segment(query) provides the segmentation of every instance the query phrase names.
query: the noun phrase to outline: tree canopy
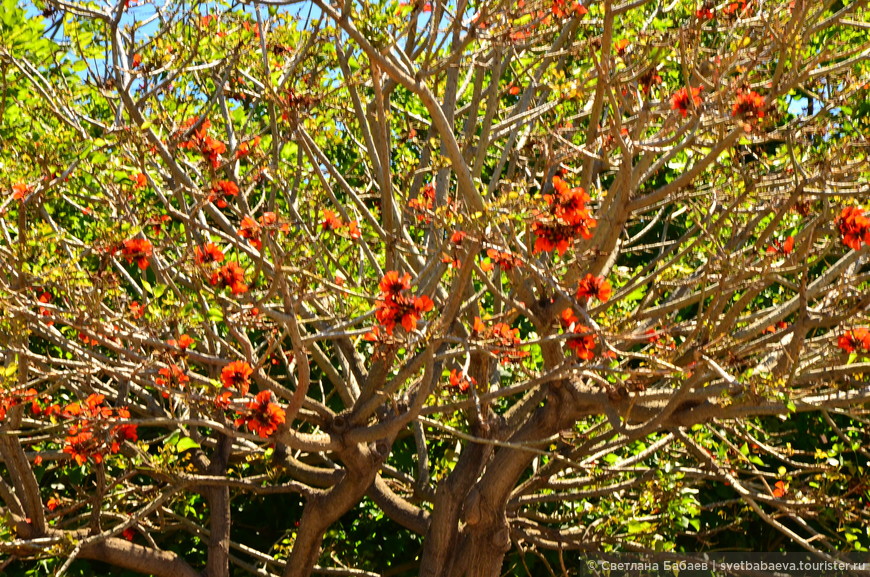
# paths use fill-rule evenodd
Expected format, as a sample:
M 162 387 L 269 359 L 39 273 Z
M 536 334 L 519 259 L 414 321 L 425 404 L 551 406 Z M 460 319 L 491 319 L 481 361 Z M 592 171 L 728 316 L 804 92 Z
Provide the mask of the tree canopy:
M 807 550 L 825 558 L 870 547 L 867 403 L 870 399 L 870 187 L 868 181 L 870 17 L 864 0 L 737 0 L 733 2 L 574 0 L 254 0 L 242 2 L 3 0 L 0 16 L 0 546 L 7 575 L 306 576 L 311 574 L 461 576 L 578 574 L 578 554 L 591 551 Z

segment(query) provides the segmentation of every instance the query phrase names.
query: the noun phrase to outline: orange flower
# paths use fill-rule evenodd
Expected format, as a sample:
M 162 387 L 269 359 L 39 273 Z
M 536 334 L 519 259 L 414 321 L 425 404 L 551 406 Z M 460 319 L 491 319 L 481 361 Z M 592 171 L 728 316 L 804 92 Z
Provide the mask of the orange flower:
M 571 188 L 560 176 L 553 176 L 553 183 L 555 194 L 544 194 L 544 200 L 549 204 L 549 213 L 538 213 L 539 221 L 532 223 L 532 232 L 536 237 L 533 252 L 549 252 L 556 250 L 561 256 L 578 236 L 587 239 L 592 237 L 591 228 L 596 227 L 596 221 L 591 216 L 585 204 L 591 199 L 582 187 Z
M 779 480 L 775 483 L 775 487 L 772 493 L 774 497 L 778 499 L 783 497 L 787 493 L 787 489 L 785 484 L 783 480 Z
M 195 340 L 186 334 L 182 334 L 177 340 L 173 339 L 169 339 L 167 342 L 168 345 L 179 348 L 185 350 L 195 345 Z
M 229 287 L 234 295 L 246 293 L 248 289 L 248 285 L 244 283 L 244 270 L 235 262 L 231 262 L 217 270 L 210 278 L 210 284 L 221 288 L 225 288 Z
M 242 220 L 238 233 L 241 237 L 249 240 L 250 244 L 259 250 L 262 250 L 262 242 L 260 238 L 261 230 L 261 226 L 252 218 L 246 215 Z
M 764 109 L 765 102 L 763 97 L 754 91 L 746 92 L 739 91 L 732 107 L 732 116 L 744 118 L 748 120 L 755 120 L 763 118 L 765 114 Z
M 13 194 L 12 196 L 14 200 L 24 200 L 27 195 L 33 190 L 32 186 L 31 186 L 26 183 L 22 182 L 18 182 L 12 186 Z
M 795 240 L 793 236 L 788 236 L 785 241 L 781 241 L 774 239 L 771 246 L 767 247 L 766 254 L 780 254 L 787 255 L 793 252 L 794 244 Z
M 515 256 L 508 252 L 501 252 L 495 249 L 489 248 L 491 249 L 487 249 L 487 256 L 491 259 L 492 263 L 499 266 L 502 271 L 508 271 L 515 267 L 520 268 L 522 264 L 520 260 Z
M 850 206 L 843 209 L 836 222 L 844 245 L 855 250 L 859 250 L 862 242 L 870 244 L 870 219 L 867 218 L 863 210 L 859 208 Z
M 322 210 L 323 218 L 321 225 L 322 231 L 333 231 L 340 230 L 344 225 L 340 217 L 337 216 L 335 212 L 327 209 Z
M 220 194 L 224 196 L 237 196 L 240 191 L 239 187 L 234 182 L 227 180 L 221 180 L 215 182 L 212 186 L 212 192 L 216 194 Z
M 689 89 L 684 87 L 676 91 L 671 98 L 671 110 L 678 110 L 683 117 L 686 117 L 691 106 L 699 106 L 702 102 L 700 94 L 703 87 L 699 86 Z
M 469 379 L 467 375 L 463 372 L 452 369 L 449 375 L 449 387 L 457 390 L 461 393 L 466 393 L 470 389 L 471 385 L 477 385 L 476 381 L 473 377 Z
M 145 174 L 139 172 L 131 175 L 130 177 L 133 182 L 133 187 L 136 189 L 144 189 L 147 185 L 147 178 Z
M 361 239 L 361 232 L 359 228 L 357 219 L 349 222 L 347 226 L 348 228 L 348 236 L 353 239 Z
M 603 277 L 596 277 L 591 274 L 587 274 L 584 278 L 579 281 L 576 297 L 581 300 L 588 300 L 593 297 L 597 298 L 602 303 L 608 301 L 612 293 L 612 288 L 609 282 Z
M 221 374 L 221 380 L 225 388 L 234 388 L 238 390 L 242 396 L 246 395 L 250 386 L 250 380 L 253 370 L 247 362 L 243 361 L 233 361 L 223 368 Z
M 224 261 L 225 255 L 216 244 L 210 242 L 195 248 L 195 259 L 198 264 L 215 263 L 219 263 Z
M 153 250 L 153 246 L 147 239 L 137 237 L 126 240 L 123 244 L 122 253 L 129 263 L 136 262 L 137 267 L 143 270 L 147 269 L 149 265 L 148 258 L 152 256 Z
M 247 405 L 250 413 L 241 417 L 236 420 L 236 426 L 246 425 L 249 430 L 263 438 L 267 438 L 273 434 L 281 424 L 285 423 L 286 415 L 285 411 L 277 404 L 271 401 L 271 391 L 262 391 L 256 395 L 255 399 Z
M 259 146 L 261 140 L 261 136 L 255 136 L 252 140 L 243 142 L 238 145 L 235 155 L 236 159 L 244 157 L 248 155 L 255 149 Z
M 161 376 L 155 379 L 155 384 L 162 387 L 171 388 L 183 388 L 190 380 L 182 368 L 175 364 L 170 364 L 168 367 L 159 369 L 158 374 Z
M 865 351 L 870 351 L 870 328 L 854 328 L 838 338 L 837 346 L 844 351 L 848 353 L 852 353 L 857 349 L 862 349 Z
M 89 428 L 83 428 L 74 426 L 70 428 L 69 436 L 65 438 L 65 444 L 63 452 L 68 453 L 73 460 L 80 466 L 85 464 L 89 457 L 93 457 L 96 463 L 102 462 L 102 455 L 97 452 L 98 448 L 98 443 Z
M 401 278 L 397 271 L 388 271 L 379 283 L 379 287 L 383 297 L 388 298 L 398 296 L 402 291 L 410 288 L 410 284 L 411 278 L 409 273 L 405 273 Z
M 50 510 L 48 511 L 54 511 L 61 504 L 60 500 L 54 497 L 50 497 L 46 503 L 46 507 Z

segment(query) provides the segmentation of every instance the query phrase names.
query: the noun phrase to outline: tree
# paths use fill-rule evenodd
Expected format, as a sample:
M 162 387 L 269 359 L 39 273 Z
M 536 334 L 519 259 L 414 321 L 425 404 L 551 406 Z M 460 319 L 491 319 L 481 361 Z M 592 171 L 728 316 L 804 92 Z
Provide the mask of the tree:
M 869 547 L 867 469 L 868 273 L 868 54 L 866 3 L 740 0 L 722 4 L 548 0 L 424 2 L 76 3 L 58 0 L 22 5 L 4 0 L 0 41 L 0 187 L 2 198 L 0 337 L 5 362 L 0 400 L 4 567 L 9 571 L 88 571 L 87 559 L 137 573 L 164 576 L 391 574 L 488 576 L 573 571 L 578 550 L 690 551 L 708 547 L 804 548 L 823 556 Z

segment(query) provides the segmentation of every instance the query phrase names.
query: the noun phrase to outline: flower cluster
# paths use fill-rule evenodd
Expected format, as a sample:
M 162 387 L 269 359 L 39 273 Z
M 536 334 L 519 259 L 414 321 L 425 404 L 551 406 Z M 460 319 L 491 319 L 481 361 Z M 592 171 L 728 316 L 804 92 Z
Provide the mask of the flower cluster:
M 516 256 L 508 252 L 502 252 L 493 248 L 487 249 L 486 253 L 490 260 L 490 265 L 487 267 L 482 267 L 484 271 L 488 271 L 497 266 L 503 271 L 509 271 L 515 268 L 522 268 L 522 261 Z
M 591 215 L 586 204 L 591 199 L 582 187 L 571 188 L 560 176 L 553 176 L 554 194 L 544 195 L 544 199 L 549 206 L 549 213 L 538 212 L 536 221 L 532 225 L 532 231 L 536 238 L 534 246 L 534 252 L 549 252 L 556 250 L 561 256 L 578 236 L 587 239 L 592 237 L 591 228 L 596 227 L 596 221 Z
M 284 233 L 288 233 L 290 229 L 289 225 L 285 222 L 280 222 L 277 214 L 273 212 L 264 212 L 260 218 L 256 220 L 249 216 L 243 217 L 238 232 L 239 236 L 248 240 L 250 244 L 258 250 L 262 250 L 262 235 L 264 230 L 268 233 L 273 230 L 277 229 Z
M 3 392 L 0 396 L 0 420 L 5 419 L 8 410 L 17 405 L 27 402 L 36 403 L 37 390 L 31 388 L 25 391 L 17 393 L 15 392 Z
M 400 277 L 398 271 L 388 271 L 380 281 L 379 286 L 381 292 L 380 297 L 376 302 L 376 319 L 388 334 L 392 335 L 395 327 L 399 323 L 408 333 L 416 328 L 417 322 L 422 317 L 424 313 L 432 310 L 434 306 L 433 301 L 425 295 L 419 297 L 404 295 L 404 291 L 410 288 L 411 275 L 407 273 Z
M 220 165 L 220 155 L 226 152 L 227 149 L 224 143 L 208 135 L 208 131 L 211 126 L 211 121 L 205 118 L 194 131 L 187 140 L 180 142 L 178 146 L 183 149 L 193 150 L 197 150 L 205 157 L 209 160 L 213 169 L 217 169 Z M 179 131 L 183 134 L 198 123 L 199 117 L 193 117 L 184 123 Z
M 169 398 L 169 390 L 177 390 L 185 388 L 190 379 L 185 372 L 183 368 L 173 363 L 168 366 L 158 370 L 159 377 L 155 378 L 155 384 L 159 387 L 166 389 L 162 393 L 163 398 Z
M 135 238 L 128 239 L 123 242 L 122 253 L 129 264 L 135 261 L 136 265 L 142 270 L 147 269 L 149 265 L 148 260 L 153 254 L 153 247 L 150 241 L 144 238 L 135 237 Z
M 224 261 L 225 255 L 218 246 L 214 243 L 209 242 L 204 244 L 200 247 L 195 247 L 195 261 L 199 264 L 219 263 Z
M 26 183 L 22 182 L 17 183 L 12 185 L 12 192 L 13 190 L 12 198 L 15 200 L 21 201 L 25 199 L 33 190 L 32 186 Z
M 576 296 L 579 300 L 586 302 L 591 298 L 596 298 L 602 303 L 608 301 L 612 293 L 612 288 L 608 280 L 601 276 L 596 277 L 591 274 L 587 274 L 584 278 L 579 281 Z
M 227 205 L 226 197 L 233 197 L 238 196 L 240 190 L 237 184 L 228 180 L 220 180 L 213 183 L 208 199 L 209 202 L 215 202 L 219 208 L 225 208 Z
M 862 350 L 865 352 L 870 352 L 870 329 L 861 327 L 850 330 L 838 338 L 837 346 L 847 353 L 851 353 L 857 350 Z
M 224 388 L 234 388 L 243 396 L 248 393 L 250 386 L 250 378 L 253 373 L 252 367 L 246 361 L 233 361 L 224 367 L 221 372 L 221 381 Z
M 575 0 L 554 0 L 550 10 L 555 18 L 564 18 L 570 16 L 574 16 L 579 17 L 584 15 L 589 12 L 581 3 Z
M 764 109 L 765 104 L 764 97 L 754 91 L 745 92 L 739 91 L 732 107 L 732 116 L 746 119 L 751 121 L 763 118 L 765 114 Z
M 60 412 L 62 416 L 73 420 L 67 430 L 63 452 L 67 453 L 78 465 L 84 465 L 89 459 L 98 464 L 102 462 L 106 454 L 115 454 L 119 452 L 121 443 L 125 440 L 138 441 L 137 425 L 128 423 L 119 423 L 118 420 L 130 419 L 130 413 L 125 407 L 114 409 L 105 404 L 105 396 L 101 394 L 91 394 L 83 403 L 75 402 L 68 405 Z
M 457 230 L 452 233 L 449 240 L 451 247 L 451 254 L 442 254 L 441 262 L 446 263 L 451 268 L 457 269 L 461 267 L 461 263 L 458 252 L 462 245 L 463 240 L 468 236 L 466 232 Z
M 776 239 L 772 240 L 771 246 L 767 247 L 766 252 L 768 254 L 772 254 L 787 255 L 793 252 L 795 240 L 793 236 L 788 236 L 783 242 Z
M 354 220 L 346 223 L 334 212 L 325 208 L 322 212 L 323 216 L 323 219 L 321 223 L 321 229 L 325 232 L 329 231 L 338 232 L 347 227 L 348 236 L 354 239 L 358 239 L 362 236 L 358 226 L 358 221 Z
M 263 438 L 267 438 L 273 434 L 281 424 L 285 423 L 286 413 L 278 404 L 271 401 L 271 391 L 262 391 L 255 396 L 254 400 L 247 404 L 248 413 L 243 415 L 236 419 L 235 423 L 237 427 L 246 426 L 249 430 Z
M 450 373 L 448 379 L 448 387 L 461 393 L 467 393 L 472 386 L 477 384 L 476 380 L 472 377 L 469 377 L 464 371 L 460 371 L 453 369 Z
M 866 217 L 864 210 L 856 207 L 846 207 L 841 212 L 836 221 L 841 237 L 843 244 L 855 250 L 859 250 L 861 246 L 862 241 L 866 244 L 870 244 L 870 218 Z
M 522 360 L 530 355 L 529 351 L 518 350 L 522 343 L 519 334 L 519 329 L 510 327 L 507 323 L 499 322 L 488 328 L 479 317 L 475 317 L 472 327 L 472 337 L 482 340 L 496 356 L 500 357 L 500 364 L 506 364 Z
M 429 223 L 432 219 L 427 215 L 433 210 L 435 197 L 435 187 L 429 183 L 422 190 L 420 194 L 416 198 L 412 198 L 408 203 L 408 208 L 415 212 L 417 221 L 420 222 Z
M 594 358 L 594 351 L 596 344 L 595 338 L 591 333 L 590 329 L 579 324 L 579 320 L 572 309 L 566 307 L 560 315 L 560 323 L 564 332 L 578 335 L 567 339 L 566 345 L 574 351 L 578 358 L 586 360 L 590 360 Z
M 211 275 L 209 282 L 213 286 L 217 286 L 220 288 L 230 288 L 233 295 L 243 294 L 248 291 L 248 286 L 245 282 L 245 274 L 243 269 L 235 262 L 231 262 L 221 267 Z
M 691 107 L 700 105 L 702 101 L 700 94 L 703 86 L 689 88 L 683 87 L 675 92 L 671 98 L 671 109 L 679 111 L 682 117 L 686 117 Z

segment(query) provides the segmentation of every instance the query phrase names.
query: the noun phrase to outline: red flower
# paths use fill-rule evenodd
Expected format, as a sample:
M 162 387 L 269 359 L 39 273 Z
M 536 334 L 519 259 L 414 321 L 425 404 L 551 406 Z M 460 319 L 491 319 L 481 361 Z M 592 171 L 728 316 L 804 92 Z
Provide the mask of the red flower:
M 579 325 L 579 320 L 572 309 L 566 307 L 560 315 L 560 323 L 563 329 L 567 333 L 577 333 L 579 336 L 568 338 L 566 342 L 567 346 L 574 351 L 579 358 L 586 360 L 590 360 L 594 358 L 594 349 L 596 344 L 595 337 L 589 333 L 589 329 Z
M 215 263 L 223 262 L 225 258 L 224 254 L 216 244 L 210 242 L 195 248 L 195 259 L 198 264 Z
M 594 349 L 596 344 L 594 336 L 589 334 L 567 339 L 567 346 L 572 349 L 580 359 L 591 360 L 594 358 Z
M 603 277 L 596 277 L 591 274 L 587 274 L 584 278 L 579 281 L 578 287 L 576 295 L 579 300 L 588 300 L 593 297 L 597 298 L 602 303 L 608 301 L 612 293 L 612 289 L 610 283 Z
M 549 214 L 543 213 L 537 213 L 539 220 L 532 224 L 532 232 L 536 237 L 533 252 L 549 252 L 556 250 L 561 256 L 578 236 L 587 239 L 592 237 L 591 228 L 596 227 L 596 221 L 591 216 L 585 204 L 591 199 L 582 187 L 572 188 L 559 176 L 553 176 L 553 183 L 555 194 L 544 195 L 544 200 L 549 204 Z
M 155 379 L 155 384 L 162 387 L 171 388 L 183 388 L 190 380 L 182 368 L 175 364 L 170 364 L 168 367 L 159 369 L 158 374 L 161 376 Z
M 89 457 L 93 457 L 96 463 L 102 462 L 102 456 L 98 451 L 98 442 L 94 437 L 92 432 L 87 428 L 82 428 L 75 426 L 71 427 L 69 436 L 65 438 L 65 445 L 63 452 L 68 453 L 73 460 L 80 466 L 86 463 Z
M 870 329 L 866 328 L 857 328 L 846 332 L 846 333 L 838 338 L 837 346 L 847 353 L 851 353 L 858 349 L 862 349 L 865 351 L 870 351 Z
M 489 331 L 489 337 L 495 341 L 496 348 L 492 349 L 496 355 L 501 356 L 500 363 L 505 364 L 520 360 L 530 355 L 529 351 L 522 351 L 515 348 L 522 344 L 519 334 L 519 329 L 510 327 L 507 323 L 499 322 L 492 326 Z
M 731 3 L 722 10 L 726 15 L 733 16 L 738 14 L 746 9 L 747 0 L 739 0 Z
M 712 9 L 705 6 L 700 9 L 696 11 L 696 17 L 700 20 L 710 20 L 714 18 L 714 13 Z
M 418 197 L 411 199 L 408 203 L 408 207 L 418 213 L 416 217 L 418 221 L 429 223 L 429 217 L 425 214 L 434 208 L 435 190 L 434 185 L 428 184 L 423 189 Z
M 238 145 L 235 155 L 236 159 L 244 157 L 250 154 L 253 150 L 259 146 L 261 140 L 261 136 L 255 136 L 252 140 L 243 142 Z
M 250 413 L 236 420 L 236 426 L 246 425 L 249 430 L 263 438 L 267 438 L 273 434 L 281 424 L 285 423 L 286 415 L 284 410 L 277 404 L 271 401 L 271 391 L 262 391 L 256 395 L 255 399 L 247 405 Z
M 452 369 L 449 375 L 449 387 L 457 390 L 461 393 L 466 393 L 470 389 L 471 385 L 477 385 L 476 381 L 473 377 L 469 379 L 467 375 L 463 372 Z
M 234 182 L 227 180 L 221 180 L 215 182 L 212 186 L 212 193 L 219 194 L 225 196 L 237 196 L 240 191 L 239 187 Z
M 242 220 L 238 233 L 241 237 L 249 240 L 250 244 L 258 250 L 262 250 L 262 242 L 260 238 L 261 230 L 261 226 L 252 218 L 246 215 Z
M 137 189 L 144 189 L 147 185 L 147 178 L 145 174 L 139 172 L 131 175 L 131 179 L 133 182 L 133 187 Z
M 840 233 L 843 244 L 855 250 L 859 250 L 862 241 L 870 245 L 870 219 L 868 219 L 862 209 L 855 207 L 847 207 L 842 210 L 836 222 Z
M 144 308 L 141 304 L 136 301 L 132 301 L 129 306 L 129 309 L 134 319 L 140 319 L 144 314 Z
M 467 235 L 467 233 L 463 231 L 454 231 L 450 238 L 450 242 L 457 245 L 461 245 L 462 241 Z
M 326 209 L 322 210 L 323 218 L 321 224 L 322 231 L 333 231 L 340 230 L 344 225 L 341 219 L 333 211 Z
M 234 388 L 238 390 L 242 396 L 246 395 L 250 386 L 250 380 L 253 370 L 247 362 L 243 361 L 233 361 L 223 368 L 221 374 L 221 380 L 225 388 Z
M 173 339 L 169 339 L 166 343 L 170 346 L 177 347 L 183 350 L 185 350 L 195 345 L 195 340 L 186 334 L 182 334 L 177 340 Z
M 703 87 L 699 86 L 690 89 L 690 90 L 684 87 L 676 91 L 671 98 L 671 110 L 679 110 L 682 116 L 686 117 L 691 106 L 699 106 L 702 101 L 700 95 L 700 93 Z
M 411 278 L 409 273 L 405 273 L 401 278 L 397 271 L 388 271 L 379 283 L 379 287 L 384 298 L 388 298 L 398 296 L 402 291 L 410 288 L 410 284 Z
M 738 91 L 737 97 L 732 107 L 732 116 L 750 119 L 761 119 L 765 116 L 764 107 L 765 103 L 764 98 L 755 91 L 746 92 Z
M 14 200 L 23 200 L 33 189 L 33 187 L 23 182 L 18 182 L 12 186 L 13 194 L 12 196 Z
M 122 531 L 121 536 L 125 539 L 132 542 L 136 534 L 135 530 L 132 528 L 127 528 Z
M 376 318 L 388 334 L 392 334 L 396 324 L 400 324 L 407 331 L 413 331 L 416 327 L 417 321 L 427 312 L 434 308 L 434 302 L 427 296 L 403 296 L 402 292 L 410 288 L 411 275 L 407 273 L 400 277 L 398 271 L 388 271 L 379 283 L 381 298 L 376 303 Z
M 361 238 L 361 232 L 358 226 L 358 220 L 353 220 L 348 223 L 348 233 L 349 237 L 353 239 L 357 239 Z
M 244 270 L 235 262 L 231 262 L 219 269 L 210 277 L 210 284 L 221 288 L 225 288 L 229 287 L 234 295 L 246 293 L 248 289 L 248 285 L 244 283 Z
M 147 269 L 149 265 L 148 258 L 153 254 L 153 246 L 147 239 L 135 237 L 124 241 L 122 251 L 123 256 L 126 258 L 128 263 L 136 262 L 136 265 L 143 270 Z
M 772 241 L 772 245 L 767 248 L 766 252 L 769 254 L 781 254 L 786 255 L 793 252 L 794 244 L 795 240 L 793 236 L 788 236 L 786 240 L 781 242 L 775 239 Z
M 775 483 L 775 487 L 772 493 L 774 497 L 778 499 L 783 497 L 787 493 L 787 489 L 785 484 L 783 480 L 779 480 Z
M 229 408 L 232 395 L 231 391 L 224 391 L 215 396 L 214 403 L 215 407 L 222 410 Z
M 492 263 L 499 266 L 502 271 L 508 271 L 514 268 L 519 268 L 523 265 L 519 258 L 508 252 L 502 252 L 495 249 L 487 249 L 487 256 L 491 259 Z
M 624 38 L 619 40 L 614 43 L 614 48 L 619 56 L 623 56 L 626 52 L 627 49 L 630 44 L 629 40 Z
M 46 507 L 50 510 L 48 511 L 54 511 L 61 504 L 60 500 L 55 497 L 50 497 L 46 503 Z

